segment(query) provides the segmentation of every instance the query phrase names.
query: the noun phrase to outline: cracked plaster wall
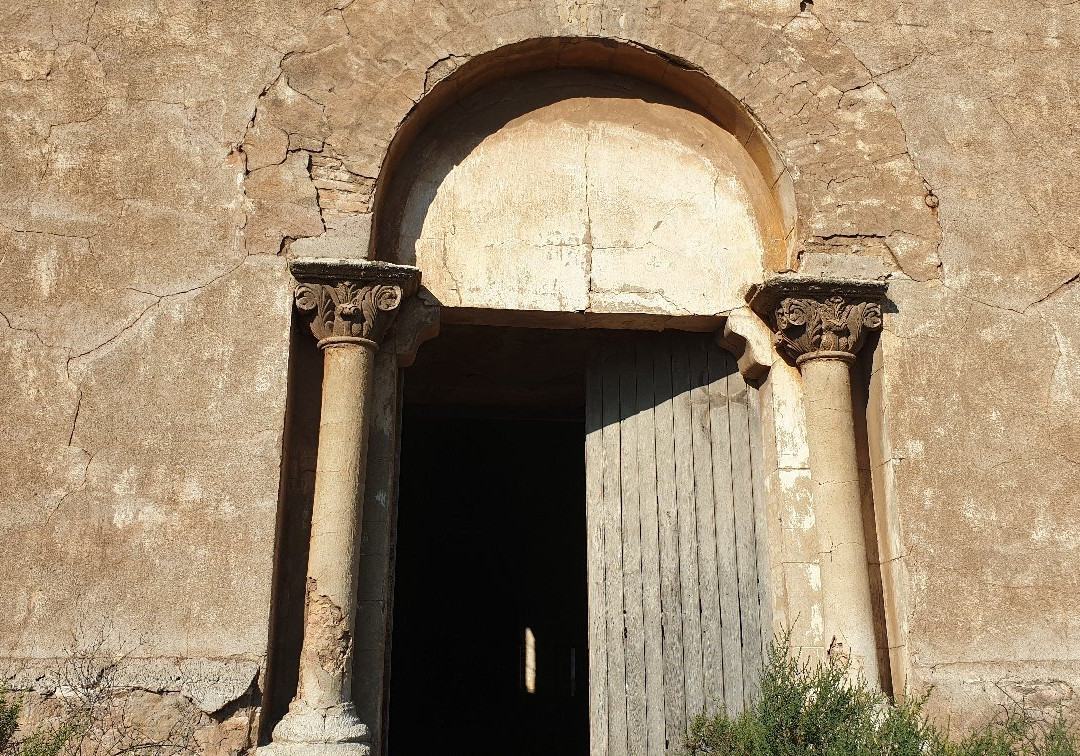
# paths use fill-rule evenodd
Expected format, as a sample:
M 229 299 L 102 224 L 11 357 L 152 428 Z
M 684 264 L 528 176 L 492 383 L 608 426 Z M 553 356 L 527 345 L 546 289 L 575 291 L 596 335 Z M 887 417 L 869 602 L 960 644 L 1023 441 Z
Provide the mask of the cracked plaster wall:
M 572 2 L 568 0 L 256 3 L 25 0 L 0 10 L 0 253 L 8 279 L 0 298 L 5 378 L 1 386 L 3 527 L 7 544 L 0 635 L 10 656 L 56 657 L 79 628 L 106 623 L 154 657 L 264 659 L 285 390 L 289 298 L 284 253 L 366 254 L 373 194 L 390 143 L 409 111 L 438 81 L 481 54 L 534 37 L 600 36 L 633 42 L 691 62 L 739 99 L 763 125 L 791 178 L 798 215 L 792 246 L 801 256 L 772 266 L 890 276 L 898 313 L 887 316 L 870 391 L 882 442 L 873 461 L 884 533 L 881 548 L 901 679 L 916 689 L 932 683 L 960 726 L 978 713 L 975 703 L 1015 690 L 1072 701 L 1079 674 L 1075 509 L 1080 479 L 1077 200 L 1080 4 L 1066 0 L 1022 0 L 1009 6 L 983 0 L 818 0 L 803 11 L 787 0 Z

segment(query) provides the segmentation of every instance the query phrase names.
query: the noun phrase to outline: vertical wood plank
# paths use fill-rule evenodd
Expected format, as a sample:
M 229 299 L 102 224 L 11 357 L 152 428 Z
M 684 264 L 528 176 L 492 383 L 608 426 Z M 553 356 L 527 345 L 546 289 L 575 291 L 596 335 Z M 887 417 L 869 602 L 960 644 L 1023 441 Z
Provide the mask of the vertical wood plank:
M 629 752 L 635 754 L 644 753 L 647 743 L 646 714 L 647 698 L 646 689 L 642 570 L 641 529 L 640 518 L 638 440 L 640 417 L 637 412 L 636 364 L 632 334 L 627 334 L 628 338 L 619 338 L 617 348 L 620 395 L 620 466 L 622 510 L 623 602 L 626 627 L 624 656 L 626 667 L 627 715 L 627 736 Z
M 694 484 L 697 524 L 698 559 L 702 633 L 703 678 L 706 711 L 713 712 L 724 705 L 725 684 L 724 647 L 722 636 L 720 605 L 720 575 L 717 562 L 717 534 L 713 482 L 713 435 L 710 413 L 708 357 L 702 337 L 695 334 L 687 339 L 691 377 L 691 404 Z
M 768 541 L 769 526 L 766 509 L 764 486 L 765 475 L 763 453 L 763 437 L 761 423 L 760 394 L 756 387 L 750 386 L 748 391 L 749 405 L 749 439 L 751 458 L 752 489 L 754 506 L 755 541 L 758 572 L 760 644 L 761 666 L 752 671 L 754 682 L 754 692 L 759 691 L 760 675 L 774 634 L 773 623 L 770 553 Z
M 659 527 L 660 591 L 664 648 L 663 653 L 665 692 L 665 714 L 669 752 L 676 753 L 688 725 L 685 697 L 685 680 L 683 650 L 682 603 L 680 569 L 679 515 L 676 494 L 676 471 L 671 351 L 669 338 L 658 335 L 652 342 L 652 354 L 655 398 L 654 423 L 656 438 L 656 478 Z
M 586 383 L 586 508 L 587 534 L 589 695 L 590 755 L 595 756 L 606 756 L 608 752 L 608 693 L 607 628 L 605 582 L 605 528 L 603 446 L 603 398 L 601 369 L 597 362 L 591 360 L 587 368 Z
M 734 365 L 731 356 L 715 347 L 708 352 L 710 388 L 710 410 L 713 434 L 713 458 L 717 561 L 719 575 L 725 683 L 724 704 L 728 713 L 733 714 L 742 709 L 743 689 L 741 614 L 738 587 L 738 572 L 733 483 L 733 475 L 739 474 L 732 466 L 729 409 L 728 405 L 729 375 Z
M 608 751 L 612 756 L 628 754 L 626 669 L 623 640 L 625 636 L 623 559 L 621 469 L 620 386 L 617 359 L 611 342 L 604 342 L 600 348 L 603 399 L 602 426 L 603 491 L 605 531 L 606 601 L 607 637 L 610 641 L 607 645 Z
M 772 622 L 765 545 L 767 535 L 762 488 L 760 422 L 756 391 L 742 380 L 731 356 L 697 334 L 608 334 L 594 352 L 587 378 L 587 520 L 589 544 L 589 600 L 591 753 L 601 756 L 678 753 L 690 717 L 722 704 L 731 715 L 741 710 L 746 697 L 756 692 Z
M 691 378 L 687 345 L 685 340 L 669 335 L 668 340 L 671 351 L 676 502 L 679 515 L 679 555 L 683 638 L 684 686 L 687 717 L 691 718 L 704 711 L 706 703 L 703 675 L 701 608 L 699 585 L 697 535 L 698 537 L 694 483 L 693 421 L 691 403 Z
M 663 756 L 666 750 L 664 658 L 660 582 L 659 518 L 658 510 L 654 380 L 651 335 L 641 334 L 635 340 L 634 349 L 636 388 L 638 463 L 638 496 L 641 531 L 641 565 L 646 697 L 646 753 L 650 756 Z
M 749 408 L 748 389 L 741 375 L 736 369 L 728 378 L 728 394 L 732 449 L 733 486 L 735 505 L 735 521 L 738 567 L 738 585 L 742 624 L 743 681 L 748 693 L 753 693 L 759 676 L 753 671 L 761 669 L 760 616 L 756 535 L 752 481 L 752 462 L 749 439 Z

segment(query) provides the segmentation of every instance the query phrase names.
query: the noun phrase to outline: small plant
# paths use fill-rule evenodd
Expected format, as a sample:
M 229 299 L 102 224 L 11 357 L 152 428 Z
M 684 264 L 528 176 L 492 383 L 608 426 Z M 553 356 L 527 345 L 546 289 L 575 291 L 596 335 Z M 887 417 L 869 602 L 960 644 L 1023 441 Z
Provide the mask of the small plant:
M 0 754 L 6 754 L 18 728 L 18 719 L 21 712 L 21 703 L 17 700 L 13 700 L 5 689 L 0 688 Z
M 792 657 L 786 636 L 772 645 L 757 698 L 737 718 L 697 716 L 686 739 L 686 749 L 693 756 L 1080 756 L 1080 740 L 1061 714 L 1049 722 L 1041 720 L 1019 704 L 1009 707 L 987 725 L 958 742 L 951 741 L 946 733 L 932 722 L 923 711 L 929 694 L 895 703 L 860 680 L 852 682 L 847 663 L 830 661 L 814 664 Z
M 140 711 L 129 709 L 131 689 L 119 681 L 119 666 L 126 657 L 107 653 L 102 642 L 74 652 L 60 663 L 55 675 L 56 689 L 41 699 L 41 711 L 34 711 L 28 722 L 24 714 L 25 694 L 13 693 L 0 685 L 0 756 L 192 756 L 199 752 L 194 733 L 201 724 L 198 710 L 185 711 L 144 729 Z
M 53 727 L 43 726 L 21 737 L 15 737 L 19 730 L 19 718 L 22 713 L 22 700 L 5 689 L 0 689 L 0 753 L 4 756 L 58 756 L 82 734 L 81 726 L 75 721 L 64 721 Z

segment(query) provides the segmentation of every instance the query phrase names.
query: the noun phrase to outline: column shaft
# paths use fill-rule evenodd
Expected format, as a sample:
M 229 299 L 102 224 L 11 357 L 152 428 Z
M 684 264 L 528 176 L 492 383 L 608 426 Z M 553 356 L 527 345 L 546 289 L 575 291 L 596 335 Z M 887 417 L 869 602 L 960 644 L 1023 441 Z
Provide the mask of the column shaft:
M 323 708 L 351 700 L 351 669 L 356 596 L 358 556 L 364 491 L 367 424 L 366 409 L 370 392 L 373 349 L 368 346 L 346 343 L 326 347 L 317 465 L 307 574 L 305 626 L 298 695 L 312 707 Z
M 852 674 L 861 674 L 870 686 L 881 685 L 864 529 L 849 368 L 865 342 L 868 333 L 882 328 L 882 306 L 888 286 L 884 281 L 781 275 L 753 288 L 748 297 L 752 308 L 775 325 L 777 348 L 796 363 L 802 372 L 814 508 L 821 545 L 820 558 L 824 640 L 829 646 L 830 656 L 850 659 Z
M 306 585 L 304 628 L 297 693 L 285 718 L 274 728 L 272 752 L 318 755 L 363 756 L 370 754 L 370 728 L 358 718 L 352 699 L 351 690 L 359 554 L 366 461 L 367 418 L 375 344 L 360 338 L 324 344 L 324 371 L 318 451 Z
M 865 539 L 862 517 L 862 506 L 851 395 L 850 370 L 852 355 L 840 353 L 824 353 L 820 356 L 809 355 L 801 362 L 815 514 L 821 540 L 820 560 L 825 639 L 833 651 L 850 655 L 853 673 L 861 673 L 872 686 L 880 683 Z
M 361 525 L 366 473 L 368 419 L 375 351 L 394 321 L 402 301 L 419 287 L 419 272 L 416 268 L 366 260 L 294 259 L 289 265 L 298 282 L 294 292 L 295 301 L 325 353 L 317 463 L 306 584 L 304 631 L 297 692 L 285 717 L 273 729 L 273 743 L 259 750 L 265 756 L 370 756 L 370 728 L 359 719 L 351 696 Z

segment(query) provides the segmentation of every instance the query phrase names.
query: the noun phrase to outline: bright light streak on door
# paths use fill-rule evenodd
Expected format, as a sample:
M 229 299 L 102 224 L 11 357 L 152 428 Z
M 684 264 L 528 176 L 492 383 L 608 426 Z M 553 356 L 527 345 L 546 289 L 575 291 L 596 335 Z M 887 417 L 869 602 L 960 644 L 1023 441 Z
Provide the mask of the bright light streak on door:
M 525 689 L 528 694 L 535 694 L 536 690 L 536 648 L 535 637 L 531 628 L 526 627 L 524 633 L 524 643 L 525 647 L 524 662 L 524 673 Z

